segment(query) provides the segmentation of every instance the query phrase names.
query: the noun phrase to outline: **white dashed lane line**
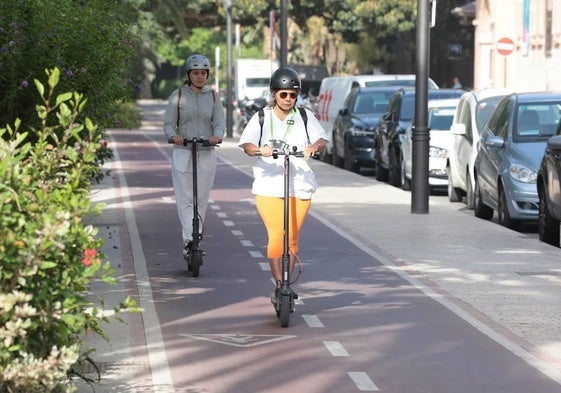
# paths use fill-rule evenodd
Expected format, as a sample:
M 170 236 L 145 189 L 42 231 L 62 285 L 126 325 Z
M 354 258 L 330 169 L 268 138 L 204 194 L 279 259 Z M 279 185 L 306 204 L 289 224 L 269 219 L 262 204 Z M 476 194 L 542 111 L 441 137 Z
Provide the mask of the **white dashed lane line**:
M 317 328 L 321 328 L 325 327 L 324 325 L 319 318 L 315 315 L 302 315 L 303 318 L 306 323 L 309 327 Z
M 263 254 L 259 251 L 249 251 L 250 255 L 254 258 L 264 258 Z
M 347 350 L 343 347 L 341 343 L 337 341 L 323 341 L 324 344 L 326 348 L 333 356 L 337 357 L 346 356 L 350 356 L 350 355 Z
M 367 373 L 363 372 L 348 372 L 348 374 L 355 384 L 360 391 L 379 391 L 379 389 L 370 378 Z
M 348 372 L 349 376 L 356 386 L 359 391 L 380 391 L 375 384 L 365 372 Z M 323 341 L 325 347 L 333 357 L 347 357 L 351 356 L 339 341 Z M 317 315 L 301 315 L 305 322 L 310 328 L 324 328 L 325 326 L 321 321 Z M 257 259 L 265 259 L 261 251 L 249 250 L 250 257 Z M 243 231 L 232 228 L 231 233 L 236 237 L 241 238 L 245 237 Z M 268 262 L 257 262 L 262 271 L 270 271 L 270 267 Z M 251 240 L 240 239 L 240 242 L 243 247 L 255 247 Z M 235 223 L 230 220 L 223 220 L 223 224 L 227 227 L 234 227 Z M 227 214 L 222 212 L 216 212 L 218 218 L 227 218 Z M 304 305 L 303 299 L 296 299 L 295 304 Z M 211 209 L 216 210 L 220 210 L 220 206 L 216 205 L 210 205 Z M 271 282 L 275 285 L 274 279 L 270 278 Z

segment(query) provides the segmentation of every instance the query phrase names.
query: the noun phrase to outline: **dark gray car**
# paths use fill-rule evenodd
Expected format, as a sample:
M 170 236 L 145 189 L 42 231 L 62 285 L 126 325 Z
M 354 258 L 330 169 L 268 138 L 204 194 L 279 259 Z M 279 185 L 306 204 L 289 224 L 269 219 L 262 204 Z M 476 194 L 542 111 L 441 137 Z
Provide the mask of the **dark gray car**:
M 560 121 L 553 136 L 547 140 L 545 152 L 542 159 L 538 173 L 537 186 L 539 201 L 539 216 L 538 223 L 540 240 L 556 247 L 560 246 L 561 197 L 561 121 Z
M 401 88 L 397 86 L 377 87 L 356 87 L 351 90 L 337 116 L 334 120 L 332 145 L 333 163 L 338 166 L 354 172 L 359 172 L 361 167 L 375 167 L 375 152 L 374 148 L 375 140 L 374 134 L 380 119 L 384 112 L 391 95 Z

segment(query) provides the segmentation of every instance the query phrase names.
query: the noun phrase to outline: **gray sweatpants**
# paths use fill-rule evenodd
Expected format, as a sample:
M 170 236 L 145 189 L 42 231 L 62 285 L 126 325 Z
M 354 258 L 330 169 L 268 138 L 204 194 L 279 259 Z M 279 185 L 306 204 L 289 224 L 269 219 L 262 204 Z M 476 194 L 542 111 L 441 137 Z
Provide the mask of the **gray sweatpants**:
M 182 237 L 184 242 L 192 241 L 193 219 L 193 177 L 191 151 L 186 149 L 173 149 L 172 158 L 172 178 L 178 213 L 182 228 Z M 208 204 L 210 193 L 214 183 L 217 161 L 214 149 L 208 150 L 197 150 L 197 172 L 198 210 L 200 218 L 199 233 L 202 233 L 204 220 Z

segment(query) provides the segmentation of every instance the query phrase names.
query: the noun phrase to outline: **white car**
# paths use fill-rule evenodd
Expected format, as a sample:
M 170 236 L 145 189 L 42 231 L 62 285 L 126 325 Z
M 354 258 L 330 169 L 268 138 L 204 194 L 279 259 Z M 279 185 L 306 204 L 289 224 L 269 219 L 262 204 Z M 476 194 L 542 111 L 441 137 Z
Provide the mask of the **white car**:
M 452 141 L 446 168 L 448 176 L 448 197 L 451 202 L 460 202 L 466 195 L 467 209 L 474 209 L 474 202 L 473 191 L 475 187 L 474 164 L 477 156 L 480 133 L 501 98 L 513 92 L 507 89 L 485 89 L 476 91 L 468 91 L 462 95 L 458 104 L 451 127 Z
M 428 180 L 430 189 L 439 188 L 446 188 L 448 183 L 446 169 L 448 154 L 452 139 L 450 129 L 459 98 L 452 98 L 450 99 L 436 99 L 428 101 L 428 115 L 427 122 L 430 129 L 429 156 L 428 158 L 429 170 Z M 413 170 L 412 155 L 413 133 L 412 126 L 408 126 L 406 130 L 403 141 L 401 145 L 401 188 L 408 191 L 411 187 L 412 171 Z

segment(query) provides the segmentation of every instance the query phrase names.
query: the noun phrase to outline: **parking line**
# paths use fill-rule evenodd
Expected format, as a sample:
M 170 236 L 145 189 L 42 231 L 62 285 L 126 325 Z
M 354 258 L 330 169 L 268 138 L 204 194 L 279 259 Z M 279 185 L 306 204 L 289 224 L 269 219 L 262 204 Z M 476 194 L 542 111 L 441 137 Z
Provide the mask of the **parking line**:
M 259 251 L 249 251 L 250 255 L 254 258 L 263 258 L 263 256 L 261 252 Z
M 254 245 L 251 240 L 241 240 L 241 244 L 245 247 L 253 247 Z
M 230 227 L 235 226 L 234 222 L 230 220 L 224 220 L 223 222 L 225 226 Z

